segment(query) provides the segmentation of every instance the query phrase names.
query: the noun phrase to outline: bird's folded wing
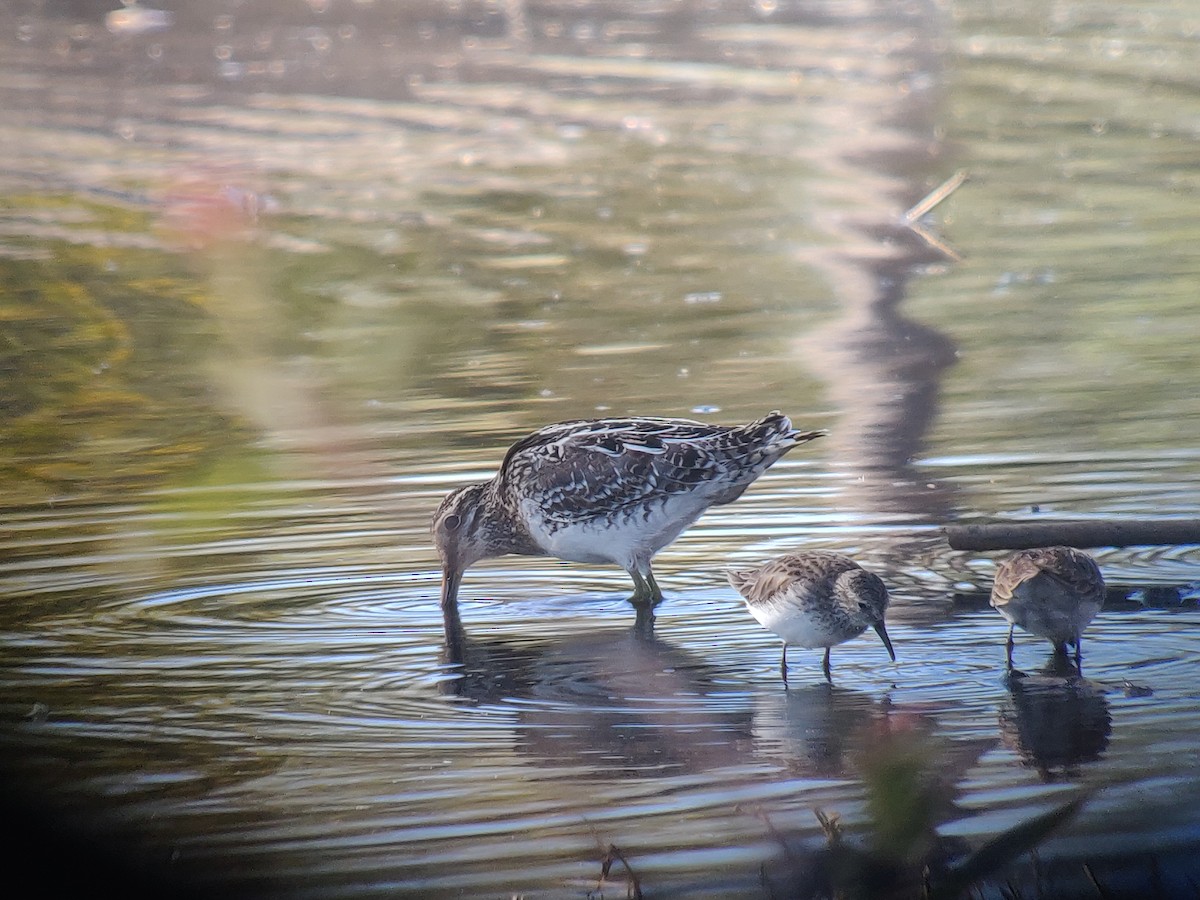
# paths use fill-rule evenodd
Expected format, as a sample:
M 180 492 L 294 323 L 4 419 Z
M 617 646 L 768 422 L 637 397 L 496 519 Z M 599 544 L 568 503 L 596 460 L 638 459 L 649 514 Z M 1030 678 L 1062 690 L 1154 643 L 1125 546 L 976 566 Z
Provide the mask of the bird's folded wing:
M 600 422 L 564 423 L 543 429 L 515 444 L 507 454 L 501 472 L 501 484 L 522 499 L 534 500 L 548 517 L 569 520 L 582 520 L 623 513 L 638 505 L 699 489 L 728 473 L 728 437 L 731 429 L 695 423 L 639 419 Z

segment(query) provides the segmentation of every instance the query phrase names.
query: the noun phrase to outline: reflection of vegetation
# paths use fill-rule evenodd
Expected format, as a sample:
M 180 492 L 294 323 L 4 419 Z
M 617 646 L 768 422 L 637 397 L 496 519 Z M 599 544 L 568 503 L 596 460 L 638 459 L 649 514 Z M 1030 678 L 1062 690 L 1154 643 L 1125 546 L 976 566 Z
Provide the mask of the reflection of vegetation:
M 843 898 L 958 898 L 1003 875 L 1016 860 L 1035 849 L 1078 812 L 1086 798 L 1079 797 L 1013 827 L 968 854 L 960 841 L 941 837 L 937 828 L 954 814 L 958 780 L 988 746 L 987 742 L 949 742 L 933 734 L 931 722 L 910 715 L 892 715 L 874 724 L 856 759 L 866 793 L 867 826 L 861 841 L 848 835 L 835 814 L 815 811 L 827 841 L 819 849 L 797 848 L 792 836 L 772 830 L 785 852 L 783 861 L 764 873 L 771 896 L 798 898 L 834 897 Z
M 0 309 L 0 376 L 4 382 L 0 405 L 7 423 L 0 441 L 0 472 L 9 502 L 35 501 L 58 491 L 93 492 L 150 479 L 192 464 L 198 454 L 210 449 L 229 425 L 209 401 L 206 382 L 198 373 L 197 358 L 212 337 L 212 327 L 200 307 L 195 282 L 169 268 L 169 258 L 145 252 L 65 243 L 54 247 L 52 259 L 0 259 L 0 278 L 7 288 Z

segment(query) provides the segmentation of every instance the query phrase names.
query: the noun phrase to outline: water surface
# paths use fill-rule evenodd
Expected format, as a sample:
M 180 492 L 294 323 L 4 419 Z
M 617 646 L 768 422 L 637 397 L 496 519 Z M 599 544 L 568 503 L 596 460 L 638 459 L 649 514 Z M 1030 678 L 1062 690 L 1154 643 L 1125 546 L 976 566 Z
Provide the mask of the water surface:
M 1083 680 L 1048 672 L 1049 645 L 1018 638 L 1019 681 L 1002 678 L 1005 624 L 985 603 L 997 553 L 952 553 L 939 528 L 953 521 L 1190 516 L 1200 500 L 1195 140 L 1200 116 L 1195 4 L 941 4 L 333 3 L 243 5 L 209 0 L 112 18 L 102 3 L 20 6 L 0 12 L 0 228 L 3 527 L 0 531 L 0 752 L 7 786 L 55 828 L 32 839 L 104 835 L 114 855 L 213 895 L 269 897 L 624 897 L 629 867 L 647 897 L 807 896 L 829 839 L 815 810 L 872 853 L 943 863 L 1077 796 L 1088 802 L 1049 839 L 980 886 L 982 894 L 1089 891 L 1182 890 L 1197 874 L 1197 547 L 1097 548 L 1111 600 L 1085 636 Z M 667 597 L 651 629 L 636 627 L 623 572 L 546 560 L 487 560 L 465 576 L 460 627 L 442 621 L 428 516 L 448 489 L 490 475 L 510 441 L 550 420 L 633 413 L 743 422 L 776 408 L 831 435 L 791 453 L 735 504 L 710 512 L 656 561 Z M 834 650 L 834 685 L 822 683 L 818 652 L 792 651 L 792 689 L 778 682 L 779 644 L 744 612 L 720 569 L 803 547 L 850 552 L 890 583 L 896 664 L 869 635 Z M 903 212 L 958 170 L 969 179 L 929 215 L 909 224 Z M 887 787 L 920 785 L 909 807 Z

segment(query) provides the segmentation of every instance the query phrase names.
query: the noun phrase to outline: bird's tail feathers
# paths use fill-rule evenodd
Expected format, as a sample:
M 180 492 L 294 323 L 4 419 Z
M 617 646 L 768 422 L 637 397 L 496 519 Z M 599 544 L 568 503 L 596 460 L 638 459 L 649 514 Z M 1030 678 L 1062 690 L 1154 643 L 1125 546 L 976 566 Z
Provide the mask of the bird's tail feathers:
M 727 580 L 734 589 L 740 592 L 753 581 L 753 577 L 756 570 L 753 568 L 728 568 L 723 571 Z
M 747 425 L 742 429 L 745 435 L 754 442 L 766 447 L 782 452 L 827 434 L 826 430 L 800 431 L 795 429 L 787 416 L 776 410 L 766 416 Z

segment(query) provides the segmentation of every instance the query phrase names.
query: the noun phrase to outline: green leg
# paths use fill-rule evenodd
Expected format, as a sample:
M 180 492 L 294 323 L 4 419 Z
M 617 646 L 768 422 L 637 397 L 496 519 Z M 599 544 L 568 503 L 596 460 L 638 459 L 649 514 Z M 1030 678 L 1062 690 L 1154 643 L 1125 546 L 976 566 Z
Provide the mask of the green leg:
M 636 569 L 632 569 L 629 573 L 633 580 L 635 589 L 633 595 L 629 598 L 629 602 L 636 606 L 654 606 L 661 602 L 663 598 L 661 590 L 657 584 L 648 566 L 644 575 Z
M 831 647 L 826 647 L 825 650 L 823 660 L 822 669 L 827 682 L 832 683 L 831 672 L 830 657 Z
M 648 602 L 649 590 L 648 585 L 639 572 L 631 569 L 630 574 L 633 580 L 635 589 L 633 595 L 629 598 L 629 602 L 636 606 L 644 605 Z
M 1006 668 L 1011 671 L 1013 667 L 1013 661 L 1012 657 L 1014 648 L 1014 638 L 1013 636 L 1015 625 L 1010 624 L 1010 629 L 1008 635 L 1006 647 Z
M 646 576 L 646 580 L 650 590 L 650 601 L 652 605 L 656 605 L 663 600 L 663 595 L 652 573 L 648 568 Z

